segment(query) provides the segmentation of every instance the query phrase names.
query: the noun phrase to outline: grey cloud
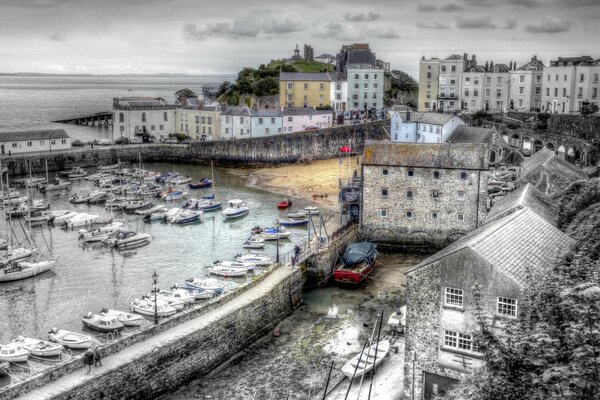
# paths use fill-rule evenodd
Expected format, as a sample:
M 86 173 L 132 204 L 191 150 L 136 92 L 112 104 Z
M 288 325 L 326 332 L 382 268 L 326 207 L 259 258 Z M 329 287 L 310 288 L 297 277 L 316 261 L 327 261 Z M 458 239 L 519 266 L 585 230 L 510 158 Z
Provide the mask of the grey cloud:
M 57 32 L 53 32 L 48 36 L 49 40 L 59 42 L 63 40 L 63 37 L 61 33 Z
M 456 27 L 460 29 L 495 29 L 498 27 L 490 21 L 489 17 L 485 15 L 479 16 L 473 16 L 461 17 L 457 18 L 457 22 Z
M 539 0 L 506 0 L 505 3 L 526 8 L 536 8 L 542 6 L 542 2 Z
M 200 41 L 215 37 L 221 37 L 233 39 L 248 38 L 253 38 L 263 34 L 284 34 L 296 32 L 305 29 L 300 19 L 296 14 L 292 15 L 277 15 L 249 16 L 242 18 L 237 18 L 230 22 L 208 23 L 202 26 L 189 23 L 183 26 L 184 36 L 189 40 L 196 40 Z
M 433 23 L 425 22 L 418 22 L 416 26 L 422 29 L 426 29 L 443 30 L 452 28 L 448 25 L 440 22 L 431 22 Z
M 344 41 L 357 40 L 364 38 L 363 33 L 356 30 L 354 25 L 337 22 L 331 22 L 333 23 L 326 24 L 323 28 L 319 29 L 315 32 L 317 36 L 324 38 L 330 39 L 332 38 L 338 40 Z
M 512 18 L 507 18 L 505 21 L 505 23 L 502 27 L 502 29 L 515 29 L 517 25 L 517 18 L 511 17 Z
M 346 14 L 344 18 L 346 21 L 351 22 L 369 22 L 379 20 L 381 17 L 381 15 L 373 12 L 369 12 L 366 14 L 362 13 L 358 14 Z
M 399 39 L 403 37 L 396 31 L 390 28 L 382 30 L 374 34 L 376 35 L 374 36 L 380 39 Z
M 431 12 L 439 10 L 436 7 L 432 5 L 419 4 L 417 8 L 418 11 L 423 12 Z
M 440 11 L 449 12 L 455 12 L 464 10 L 464 7 L 458 4 L 453 3 L 449 3 L 440 7 Z
M 569 31 L 571 24 L 565 21 L 560 21 L 550 16 L 548 16 L 536 23 L 530 24 L 525 27 L 526 31 L 534 34 L 541 33 L 557 33 Z

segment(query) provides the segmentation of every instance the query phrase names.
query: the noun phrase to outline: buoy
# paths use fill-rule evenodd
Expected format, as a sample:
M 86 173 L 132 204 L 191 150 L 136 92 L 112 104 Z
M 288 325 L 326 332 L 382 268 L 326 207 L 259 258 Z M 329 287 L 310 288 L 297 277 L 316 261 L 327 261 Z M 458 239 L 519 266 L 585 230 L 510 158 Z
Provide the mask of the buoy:
M 275 328 L 274 333 L 273 331 L 273 335 L 274 337 L 278 337 L 280 336 L 280 332 L 279 328 Z

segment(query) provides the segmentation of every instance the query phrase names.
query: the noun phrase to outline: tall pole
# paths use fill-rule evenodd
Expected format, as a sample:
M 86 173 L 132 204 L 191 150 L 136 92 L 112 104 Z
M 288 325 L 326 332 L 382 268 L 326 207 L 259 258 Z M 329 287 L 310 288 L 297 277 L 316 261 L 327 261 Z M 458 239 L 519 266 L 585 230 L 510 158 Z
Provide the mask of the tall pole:
M 158 275 L 155 270 L 152 276 L 154 288 L 154 324 L 158 326 L 158 321 L 157 302 L 157 283 Z
M 280 260 L 279 251 L 279 234 L 280 224 L 278 221 L 276 224 L 276 263 L 278 264 Z
M 415 364 L 417 359 L 416 352 L 413 353 L 412 368 L 412 379 L 411 396 L 411 400 L 414 400 L 415 396 Z
M 331 375 L 334 363 L 332 360 L 329 372 L 327 379 L 325 388 L 323 394 L 323 400 L 325 400 L 327 395 L 327 391 L 330 380 Z

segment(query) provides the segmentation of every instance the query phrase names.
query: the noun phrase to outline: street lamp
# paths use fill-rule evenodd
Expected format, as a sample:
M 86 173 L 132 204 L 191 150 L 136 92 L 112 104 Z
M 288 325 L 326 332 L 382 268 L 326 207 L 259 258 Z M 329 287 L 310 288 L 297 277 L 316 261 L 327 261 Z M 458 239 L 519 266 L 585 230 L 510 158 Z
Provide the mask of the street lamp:
M 279 221 L 277 221 L 276 224 L 276 235 L 277 233 L 276 240 L 276 263 L 278 264 L 280 260 L 279 253 L 279 232 L 280 226 L 281 226 Z
M 157 290 L 158 274 L 154 271 L 152 276 L 153 280 L 154 290 L 154 324 L 158 326 L 158 320 L 157 301 Z

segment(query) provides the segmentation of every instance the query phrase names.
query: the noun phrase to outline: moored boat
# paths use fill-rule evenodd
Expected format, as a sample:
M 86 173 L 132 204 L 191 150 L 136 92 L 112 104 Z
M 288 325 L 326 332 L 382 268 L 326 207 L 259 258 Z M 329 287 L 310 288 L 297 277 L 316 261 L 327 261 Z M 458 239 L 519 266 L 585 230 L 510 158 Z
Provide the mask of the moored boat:
M 260 233 L 259 232 L 259 237 L 267 241 L 269 241 L 288 238 L 292 233 L 287 230 L 283 225 L 278 227 L 273 227 L 262 229 Z
M 42 273 L 50 270 L 56 261 L 52 259 L 38 262 L 15 261 L 8 264 L 3 268 L 0 269 L 0 282 L 7 282 L 25 279 L 36 276 Z
M 194 182 L 188 183 L 188 187 L 192 189 L 195 189 L 209 187 L 212 185 L 213 181 L 207 178 L 203 178 L 199 180 Z
M 292 206 L 292 200 L 286 198 L 286 199 L 277 203 L 277 207 L 280 209 L 286 209 Z
M 308 219 L 306 218 L 301 218 L 303 219 L 297 218 L 289 218 L 285 219 L 281 219 L 279 220 L 279 224 L 283 226 L 295 227 L 300 226 L 304 226 L 308 224 Z
M 215 275 L 226 277 L 238 277 L 245 276 L 248 272 L 248 270 L 244 268 L 232 268 L 220 266 L 216 266 L 208 267 L 208 272 Z
M 273 259 L 263 253 L 260 254 L 256 253 L 249 253 L 245 254 L 240 254 L 235 257 L 235 261 L 242 262 L 248 262 L 256 264 L 258 266 L 268 266 L 273 264 Z
M 155 312 L 158 317 L 166 317 L 174 315 L 177 311 L 175 308 L 169 305 L 165 302 L 159 299 L 156 304 L 152 301 L 148 299 L 134 299 L 130 306 L 133 312 L 143 315 L 148 316 L 155 316 Z
M 12 342 L 19 343 L 32 355 L 39 357 L 48 357 L 57 356 L 64 352 L 64 347 L 60 344 L 47 341 L 20 336 Z
M 102 242 L 115 246 L 119 249 L 127 249 L 139 247 L 149 244 L 152 240 L 152 235 L 144 233 L 139 233 L 132 231 L 124 229 L 119 229 L 111 234 L 109 237 L 102 239 Z
M 243 247 L 243 248 L 252 249 L 259 249 L 264 248 L 264 244 L 265 240 L 261 238 L 258 238 L 253 235 L 252 235 L 244 242 Z
M 118 320 L 116 316 L 110 316 L 88 312 L 82 319 L 83 324 L 88 328 L 102 332 L 108 332 L 119 331 L 124 328 L 124 324 Z
M 389 340 L 384 340 L 372 345 L 362 353 L 358 354 L 345 364 L 342 368 L 342 373 L 350 379 L 360 377 L 369 372 L 383 361 L 389 351 L 390 345 Z
M 225 286 L 214 279 L 209 279 L 203 280 L 195 278 L 188 278 L 184 283 L 184 285 L 193 288 L 201 290 L 210 290 L 219 295 L 223 293 L 225 289 Z
M 253 271 L 255 270 L 257 265 L 255 262 L 247 261 L 228 261 L 218 260 L 214 262 L 214 266 L 218 267 L 222 267 L 234 269 L 244 269 L 248 271 Z
M 124 326 L 129 327 L 141 326 L 144 323 L 145 319 L 140 315 L 122 311 L 110 309 L 106 309 L 101 310 L 99 314 L 109 317 L 116 317 L 118 321 L 122 323 Z
M 236 218 L 244 216 L 249 213 L 249 208 L 242 200 L 238 199 L 233 199 L 228 202 L 228 207 L 223 210 L 222 213 L 225 218 Z
M 58 343 L 66 347 L 74 349 L 86 349 L 91 347 L 93 341 L 92 337 L 84 334 L 63 330 L 52 328 L 48 335 L 50 340 Z
M 26 362 L 29 356 L 29 352 L 25 349 L 23 347 L 21 343 L 12 342 L 4 345 L 0 345 L 0 361 L 6 361 L 11 363 L 18 362 Z
M 354 284 L 358 284 L 365 280 L 369 274 L 373 271 L 378 254 L 375 244 L 368 242 L 358 242 L 348 246 L 342 257 L 341 261 L 334 269 L 333 273 L 334 281 L 341 283 Z

